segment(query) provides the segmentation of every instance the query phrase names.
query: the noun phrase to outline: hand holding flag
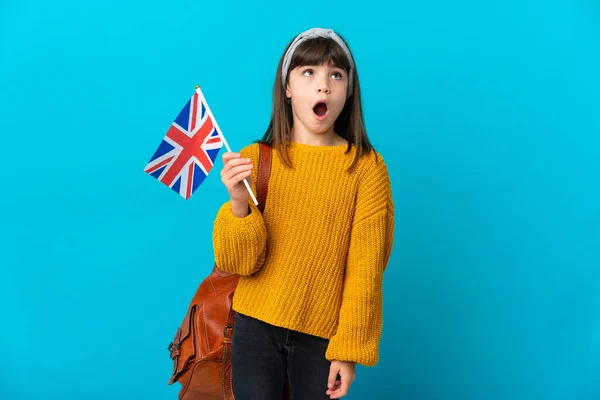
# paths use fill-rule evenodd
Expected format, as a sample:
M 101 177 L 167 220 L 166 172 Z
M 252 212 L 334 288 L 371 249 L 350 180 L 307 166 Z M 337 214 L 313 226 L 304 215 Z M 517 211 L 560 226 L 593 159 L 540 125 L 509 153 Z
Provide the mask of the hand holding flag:
M 145 168 L 146 172 L 178 193 L 187 200 L 200 185 L 208 175 L 213 166 L 217 156 L 223 145 L 231 152 L 230 148 L 215 119 L 198 85 L 196 91 L 180 112 L 170 127 L 156 151 Z M 244 183 L 255 204 L 259 205 L 246 179 L 244 179 Z

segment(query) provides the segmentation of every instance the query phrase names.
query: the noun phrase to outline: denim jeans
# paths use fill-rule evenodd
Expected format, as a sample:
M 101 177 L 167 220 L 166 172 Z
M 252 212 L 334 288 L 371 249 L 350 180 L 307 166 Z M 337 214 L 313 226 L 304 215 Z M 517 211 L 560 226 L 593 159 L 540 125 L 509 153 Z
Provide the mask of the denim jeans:
M 324 358 L 329 341 L 326 339 L 275 326 L 236 312 L 235 325 L 233 332 L 231 361 L 233 390 L 236 400 L 282 400 L 286 373 L 288 377 L 291 400 L 307 400 L 330 399 L 326 394 L 330 363 Z

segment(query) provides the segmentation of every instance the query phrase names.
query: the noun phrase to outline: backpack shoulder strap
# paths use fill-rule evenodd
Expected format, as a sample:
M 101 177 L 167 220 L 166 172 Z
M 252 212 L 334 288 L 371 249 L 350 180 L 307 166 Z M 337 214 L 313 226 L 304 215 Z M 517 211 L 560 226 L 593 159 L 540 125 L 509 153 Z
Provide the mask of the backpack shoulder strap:
M 263 213 L 267 196 L 268 186 L 271 171 L 272 155 L 272 150 L 270 146 L 261 142 L 259 144 L 259 157 L 257 189 L 257 194 L 258 208 L 262 214 Z

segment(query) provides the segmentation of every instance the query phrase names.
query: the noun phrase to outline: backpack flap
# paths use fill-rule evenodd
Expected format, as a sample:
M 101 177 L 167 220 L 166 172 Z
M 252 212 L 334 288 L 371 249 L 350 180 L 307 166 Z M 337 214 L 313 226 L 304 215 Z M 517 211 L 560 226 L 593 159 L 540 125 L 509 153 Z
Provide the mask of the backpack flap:
M 189 309 L 181 325 L 177 331 L 174 340 L 169 344 L 168 349 L 170 352 L 171 359 L 173 360 L 174 367 L 169 384 L 171 384 L 176 381 L 179 376 L 190 366 L 196 354 L 196 336 L 193 331 L 194 329 L 194 320 L 199 308 L 198 304 L 194 304 Z M 180 356 L 184 353 L 184 357 Z

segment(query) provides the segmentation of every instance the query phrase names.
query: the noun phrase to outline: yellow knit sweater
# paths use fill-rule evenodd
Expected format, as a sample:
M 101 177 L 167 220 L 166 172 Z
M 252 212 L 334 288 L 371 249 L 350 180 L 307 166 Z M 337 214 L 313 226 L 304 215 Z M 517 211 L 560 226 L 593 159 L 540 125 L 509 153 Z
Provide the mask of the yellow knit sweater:
M 219 209 L 214 225 L 213 241 L 216 263 L 223 270 L 241 275 L 232 303 L 234 310 L 274 325 L 330 339 L 326 355 L 328 360 L 350 361 L 373 367 L 378 361 L 378 350 L 382 327 L 382 279 L 392 248 L 394 228 L 394 207 L 387 168 L 380 154 L 371 153 L 361 157 L 352 172 L 345 172 L 353 158 L 355 148 L 348 154 L 344 154 L 347 146 L 314 146 L 292 142 L 288 151 L 294 168 L 285 167 L 273 148 L 272 168 L 264 214 L 249 200 L 251 214 L 241 219 L 232 214 L 230 201 Z M 253 144 L 240 150 L 241 156 L 250 158 L 253 164 L 252 189 L 256 195 L 259 144 Z

